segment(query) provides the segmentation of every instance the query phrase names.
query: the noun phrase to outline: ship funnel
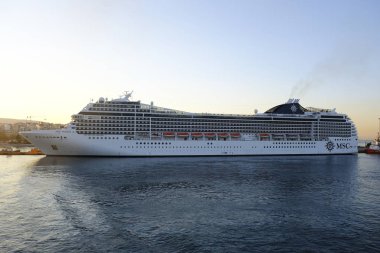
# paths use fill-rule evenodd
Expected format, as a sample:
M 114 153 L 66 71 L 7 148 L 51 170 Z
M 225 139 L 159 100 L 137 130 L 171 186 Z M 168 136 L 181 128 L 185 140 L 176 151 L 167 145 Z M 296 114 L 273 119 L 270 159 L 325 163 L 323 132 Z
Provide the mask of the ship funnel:
M 287 104 L 298 103 L 300 99 L 291 98 L 285 103 Z

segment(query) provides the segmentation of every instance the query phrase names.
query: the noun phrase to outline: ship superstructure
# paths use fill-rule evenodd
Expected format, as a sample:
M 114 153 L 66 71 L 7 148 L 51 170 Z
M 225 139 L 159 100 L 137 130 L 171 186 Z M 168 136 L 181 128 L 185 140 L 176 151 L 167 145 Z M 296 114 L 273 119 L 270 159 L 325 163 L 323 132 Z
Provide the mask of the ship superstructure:
M 329 109 L 305 108 L 300 105 L 298 99 L 290 99 L 285 103 L 274 107 L 263 113 L 257 113 L 250 115 L 228 114 L 192 113 L 165 108 L 130 100 L 131 93 L 126 92 L 123 97 L 109 101 L 103 98 L 93 103 L 90 103 L 77 114 L 73 115 L 71 124 L 65 129 L 24 132 L 23 135 L 46 154 L 52 155 L 129 156 L 167 156 L 242 155 L 333 154 L 349 154 L 357 152 L 357 132 L 354 124 L 348 116 Z

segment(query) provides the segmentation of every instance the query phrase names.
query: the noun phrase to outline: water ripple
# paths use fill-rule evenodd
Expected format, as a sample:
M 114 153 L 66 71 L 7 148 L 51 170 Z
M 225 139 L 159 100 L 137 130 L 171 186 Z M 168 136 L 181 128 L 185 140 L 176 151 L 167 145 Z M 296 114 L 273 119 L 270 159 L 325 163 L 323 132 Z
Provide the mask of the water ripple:
M 114 158 L 0 157 L 0 252 L 380 252 L 380 183 L 379 156 L 358 155 L 354 156 L 236 157 L 124 159 Z

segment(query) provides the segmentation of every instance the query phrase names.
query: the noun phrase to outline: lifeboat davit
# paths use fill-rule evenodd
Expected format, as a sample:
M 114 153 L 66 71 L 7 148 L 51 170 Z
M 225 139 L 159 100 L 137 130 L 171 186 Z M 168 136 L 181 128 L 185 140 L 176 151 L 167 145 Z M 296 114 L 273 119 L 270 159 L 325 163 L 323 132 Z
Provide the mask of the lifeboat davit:
M 177 137 L 188 137 L 189 135 L 189 133 L 185 132 L 178 132 L 177 135 Z
M 240 137 L 240 133 L 232 133 L 229 135 L 233 138 L 239 138 Z
M 191 136 L 194 137 L 199 138 L 203 136 L 203 134 L 201 133 L 191 133 Z
M 165 132 L 163 133 L 164 137 L 174 137 L 175 135 L 175 133 L 173 132 Z

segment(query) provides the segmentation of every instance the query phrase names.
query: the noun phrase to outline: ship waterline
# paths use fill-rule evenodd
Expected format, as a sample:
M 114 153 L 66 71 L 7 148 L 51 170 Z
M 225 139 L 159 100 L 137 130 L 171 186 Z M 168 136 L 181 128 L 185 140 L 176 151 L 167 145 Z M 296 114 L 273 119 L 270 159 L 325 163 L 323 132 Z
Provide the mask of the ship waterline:
M 302 107 L 297 99 L 291 99 L 286 103 L 274 107 L 264 113 L 258 113 L 251 115 L 190 113 L 144 104 L 139 101 L 130 101 L 130 93 L 126 93 L 123 98 L 107 101 L 101 97 L 97 102 L 89 104 L 77 114 L 72 116 L 72 121 L 66 128 L 54 130 L 43 130 L 22 132 L 22 135 L 47 155 L 82 156 L 188 156 L 287 155 L 334 154 L 357 154 L 357 132 L 354 124 L 347 115 L 338 113 L 333 110 L 310 108 Z

